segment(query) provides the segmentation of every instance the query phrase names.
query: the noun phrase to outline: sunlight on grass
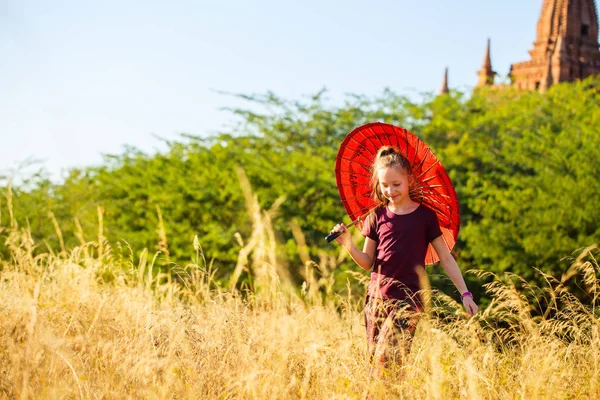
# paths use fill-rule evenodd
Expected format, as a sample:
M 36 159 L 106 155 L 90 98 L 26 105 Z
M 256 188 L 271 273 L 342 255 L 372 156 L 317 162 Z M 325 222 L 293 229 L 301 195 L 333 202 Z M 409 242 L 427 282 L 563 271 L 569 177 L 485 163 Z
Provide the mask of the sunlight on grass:
M 490 277 L 486 290 L 492 304 L 470 321 L 453 299 L 433 291 L 430 308 L 418 327 L 411 354 L 401 370 L 388 370 L 381 381 L 370 380 L 361 299 L 335 295 L 325 280 L 307 279 L 302 290 L 295 290 L 280 273 L 272 247 L 271 213 L 252 208 L 255 233 L 238 264 L 255 278 L 252 290 L 231 284 L 229 288 L 218 285 L 197 238 L 192 243 L 197 253 L 194 264 L 173 267 L 168 274 L 155 267 L 156 257 L 144 251 L 138 259 L 104 241 L 101 226 L 98 240 L 70 249 L 39 251 L 28 230 L 15 224 L 0 229 L 11 258 L 0 261 L 0 398 L 99 398 L 281 399 L 414 398 L 526 399 L 600 398 L 600 325 L 597 308 L 599 292 L 597 248 L 584 249 L 562 280 L 580 276 L 589 296 L 584 302 L 567 292 L 560 281 L 547 276 L 548 286 L 543 288 L 523 286 L 517 291 L 518 276 Z M 311 276 L 309 268 L 328 268 L 307 262 L 305 276 Z M 548 310 L 543 316 L 535 311 L 543 303 Z

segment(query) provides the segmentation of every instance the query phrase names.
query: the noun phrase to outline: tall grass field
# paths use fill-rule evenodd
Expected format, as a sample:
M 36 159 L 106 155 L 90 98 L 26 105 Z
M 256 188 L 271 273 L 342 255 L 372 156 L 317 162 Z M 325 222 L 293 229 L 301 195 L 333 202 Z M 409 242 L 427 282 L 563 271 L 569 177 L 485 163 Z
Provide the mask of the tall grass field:
M 597 247 L 581 250 L 566 277 L 547 278 L 546 287 L 527 286 L 516 276 L 486 277 L 486 296 L 492 301 L 470 320 L 455 300 L 436 291 L 428 292 L 429 304 L 417 330 L 410 354 L 402 367 L 387 369 L 380 380 L 371 379 L 362 312 L 363 301 L 352 294 L 334 294 L 328 279 L 332 267 L 309 261 L 303 267 L 306 277 L 316 276 L 311 271 L 318 268 L 320 279 L 307 279 L 300 290 L 290 286 L 274 254 L 269 214 L 250 203 L 255 232 L 243 248 L 230 285 L 216 283 L 210 262 L 204 261 L 200 240 L 192 243 L 198 255 L 193 263 L 163 272 L 155 266 L 158 255 L 142 252 L 141 256 L 103 240 L 101 217 L 98 237 L 88 241 L 82 237 L 79 247 L 54 249 L 33 241 L 28 229 L 14 223 L 0 227 L 1 242 L 10 256 L 0 260 L 0 398 L 9 399 L 391 399 L 591 399 L 600 398 L 600 312 L 597 308 L 600 288 Z M 577 275 L 588 296 L 579 299 L 564 288 L 563 281 Z M 252 271 L 252 284 L 240 285 L 237 281 L 240 271 Z

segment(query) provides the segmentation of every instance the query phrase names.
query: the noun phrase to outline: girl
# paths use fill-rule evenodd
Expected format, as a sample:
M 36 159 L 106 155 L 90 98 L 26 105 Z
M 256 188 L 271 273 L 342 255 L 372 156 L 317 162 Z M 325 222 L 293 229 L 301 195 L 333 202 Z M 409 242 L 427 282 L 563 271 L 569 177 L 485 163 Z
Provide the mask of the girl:
M 441 265 L 460 293 L 467 314 L 472 317 L 479 309 L 467 288 L 458 265 L 441 238 L 441 232 L 435 212 L 411 199 L 408 192 L 415 181 L 408 159 L 395 148 L 386 146 L 380 149 L 373 163 L 372 181 L 375 200 L 382 203 L 367 219 L 362 230 L 365 240 L 362 252 L 355 246 L 346 226 L 342 224 L 336 225 L 330 233 L 343 232 L 336 239 L 350 254 L 354 261 L 363 269 L 372 271 L 365 306 L 365 317 L 369 353 L 374 365 L 374 375 L 380 375 L 384 363 L 394 362 L 400 364 L 403 356 L 408 350 L 418 321 L 419 312 L 423 309 L 419 294 L 421 288 L 419 276 L 424 270 L 426 251 L 430 242 L 440 258 Z

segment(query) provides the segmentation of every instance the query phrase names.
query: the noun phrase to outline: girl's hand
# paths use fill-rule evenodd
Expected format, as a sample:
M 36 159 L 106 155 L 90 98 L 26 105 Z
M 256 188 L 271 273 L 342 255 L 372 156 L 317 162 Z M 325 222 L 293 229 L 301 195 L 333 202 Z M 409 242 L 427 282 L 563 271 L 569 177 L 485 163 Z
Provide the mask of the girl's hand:
M 465 296 L 462 301 L 464 307 L 466 311 L 469 316 L 470 317 L 474 316 L 478 311 L 478 307 L 471 296 Z
M 352 239 L 348 229 L 344 224 L 337 224 L 330 232 L 330 233 L 341 232 L 343 233 L 334 240 L 337 242 L 346 248 L 350 248 L 352 244 Z

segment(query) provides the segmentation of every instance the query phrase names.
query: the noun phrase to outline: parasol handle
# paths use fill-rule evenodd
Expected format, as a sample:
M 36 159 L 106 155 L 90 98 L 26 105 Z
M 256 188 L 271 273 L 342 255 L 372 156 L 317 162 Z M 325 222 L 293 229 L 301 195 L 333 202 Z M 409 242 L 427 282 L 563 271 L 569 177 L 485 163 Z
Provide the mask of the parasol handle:
M 361 216 L 356 219 L 345 227 L 349 228 L 353 226 L 359 222 L 364 219 L 376 209 L 382 205 L 382 203 L 379 203 L 374 206 Z M 335 232 L 325 237 L 326 242 L 329 243 L 342 234 L 340 233 L 342 232 Z
M 329 243 L 342 234 L 342 232 L 334 232 L 325 237 L 325 241 L 328 243 Z M 363 216 L 364 217 L 360 217 L 350 223 L 351 224 L 346 225 L 347 228 L 349 228 L 353 226 L 363 218 L 365 217 Z
M 342 232 L 335 232 L 325 237 L 325 241 L 328 243 L 332 242 L 333 240 L 342 234 Z

